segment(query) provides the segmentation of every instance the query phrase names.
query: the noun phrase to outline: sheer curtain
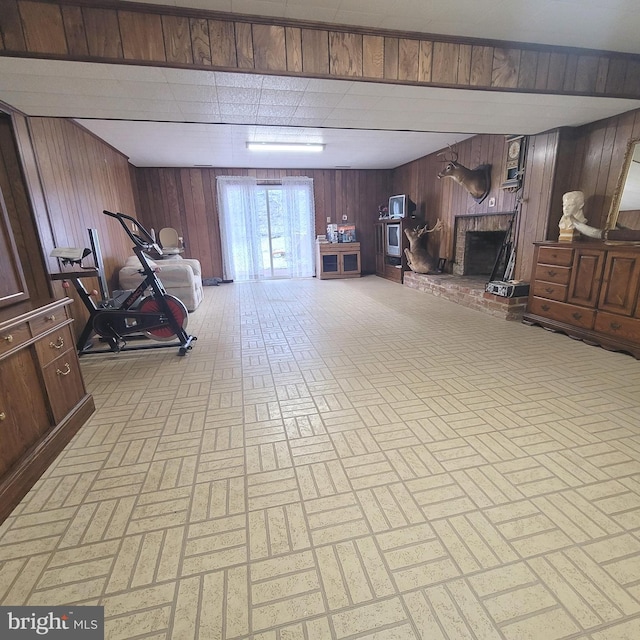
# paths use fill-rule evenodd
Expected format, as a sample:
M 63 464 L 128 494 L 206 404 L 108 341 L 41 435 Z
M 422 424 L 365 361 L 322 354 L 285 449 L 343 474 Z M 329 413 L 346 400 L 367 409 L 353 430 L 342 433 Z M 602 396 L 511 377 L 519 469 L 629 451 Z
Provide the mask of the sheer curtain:
M 262 258 L 258 233 L 259 225 L 257 205 L 257 180 L 251 177 L 230 177 L 222 176 L 217 178 L 218 206 L 220 221 L 223 267 L 223 279 L 242 281 L 260 279 L 262 274 Z
M 261 242 L 257 182 L 255 178 L 219 176 L 217 180 L 218 199 L 223 259 L 223 278 L 236 281 L 258 280 L 268 277 L 263 264 L 263 251 Z M 305 177 L 282 178 L 283 210 L 283 230 L 286 260 L 286 276 L 291 277 L 311 277 L 314 273 L 315 210 L 314 206 L 313 179 Z
M 314 273 L 315 208 L 314 203 L 313 179 L 306 177 L 291 177 L 282 179 L 285 209 L 285 243 L 291 277 L 311 277 Z

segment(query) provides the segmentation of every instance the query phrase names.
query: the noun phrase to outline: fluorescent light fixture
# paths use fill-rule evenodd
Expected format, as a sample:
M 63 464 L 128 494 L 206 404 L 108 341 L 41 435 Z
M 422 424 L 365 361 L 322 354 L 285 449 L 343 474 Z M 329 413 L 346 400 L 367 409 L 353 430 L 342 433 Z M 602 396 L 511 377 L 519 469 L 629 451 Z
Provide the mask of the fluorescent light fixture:
M 247 149 L 251 151 L 277 151 L 310 153 L 323 151 L 325 146 L 324 144 L 312 143 L 292 143 L 260 142 L 247 142 L 246 145 Z

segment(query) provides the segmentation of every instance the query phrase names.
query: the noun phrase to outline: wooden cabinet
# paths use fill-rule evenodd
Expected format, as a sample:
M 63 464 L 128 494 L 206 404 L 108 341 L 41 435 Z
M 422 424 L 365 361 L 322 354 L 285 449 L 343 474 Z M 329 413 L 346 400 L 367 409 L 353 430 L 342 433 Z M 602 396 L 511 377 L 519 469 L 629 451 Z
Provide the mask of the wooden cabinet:
M 316 266 L 316 276 L 320 279 L 345 278 L 360 277 L 361 273 L 360 254 L 360 243 L 356 242 L 352 243 L 317 243 Z
M 70 327 L 72 321 L 67 314 L 67 305 L 71 303 L 70 298 L 50 303 L 0 323 L 0 444 L 0 522 L 7 516 L 95 409 L 92 397 L 86 393 Z
M 625 351 L 640 359 L 640 247 L 597 243 L 541 243 L 536 245 L 532 283 L 527 309 L 523 319 L 524 323 L 540 325 L 552 330 L 561 331 L 575 338 L 613 350 Z
M 399 283 L 403 282 L 404 273 L 409 270 L 404 250 L 410 246 L 404 230 L 408 228 L 415 228 L 419 222 L 414 218 L 404 219 L 389 219 L 381 220 L 375 224 L 376 275 Z M 392 241 L 397 242 L 398 246 L 394 247 L 396 255 L 388 254 L 387 239 L 391 236 Z M 390 235 L 389 226 L 393 227 L 393 231 Z

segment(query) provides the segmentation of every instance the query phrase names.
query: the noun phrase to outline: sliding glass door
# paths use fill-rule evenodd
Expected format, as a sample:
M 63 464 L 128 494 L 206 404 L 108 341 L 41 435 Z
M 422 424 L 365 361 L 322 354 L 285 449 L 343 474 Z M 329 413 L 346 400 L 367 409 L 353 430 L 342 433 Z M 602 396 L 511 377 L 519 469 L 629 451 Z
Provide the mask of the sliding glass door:
M 285 236 L 284 196 L 282 186 L 257 186 L 257 208 L 259 225 L 260 247 L 262 278 L 290 277 L 289 261 L 291 256 L 287 255 Z
M 314 274 L 314 255 L 315 217 L 312 179 L 304 177 L 283 178 L 281 184 L 259 185 L 253 177 L 220 177 L 217 180 L 223 258 L 224 278 L 236 281 L 257 280 L 275 278 L 309 277 Z

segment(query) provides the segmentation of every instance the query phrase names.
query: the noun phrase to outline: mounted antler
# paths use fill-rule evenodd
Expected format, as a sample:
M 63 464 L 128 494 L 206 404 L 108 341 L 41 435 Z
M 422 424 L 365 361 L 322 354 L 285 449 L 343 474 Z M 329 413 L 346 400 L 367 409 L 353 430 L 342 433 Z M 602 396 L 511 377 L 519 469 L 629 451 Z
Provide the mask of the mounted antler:
M 410 237 L 409 234 L 413 235 L 414 232 L 417 238 L 421 238 L 423 235 L 437 231 L 440 231 L 443 227 L 443 223 L 441 219 L 438 219 L 432 229 L 428 229 L 426 224 L 422 227 L 417 227 L 413 230 L 413 234 L 410 229 L 406 231 L 407 236 Z
M 448 143 L 449 152 L 455 157 L 447 158 L 447 151 L 443 151 L 436 154 L 438 156 L 444 156 L 441 162 L 449 162 L 456 163 L 458 158 L 458 152 L 452 147 Z
M 457 162 L 458 154 L 449 144 L 449 151 L 455 156 L 451 159 L 446 159 L 447 151 L 439 152 L 436 156 L 444 156 L 443 161 L 447 163 L 444 169 L 437 174 L 438 179 L 449 177 L 453 179 L 464 187 L 473 198 L 479 203 L 483 201 L 487 196 L 490 190 L 491 174 L 491 165 L 487 164 L 481 165 L 474 170 L 470 170 Z

